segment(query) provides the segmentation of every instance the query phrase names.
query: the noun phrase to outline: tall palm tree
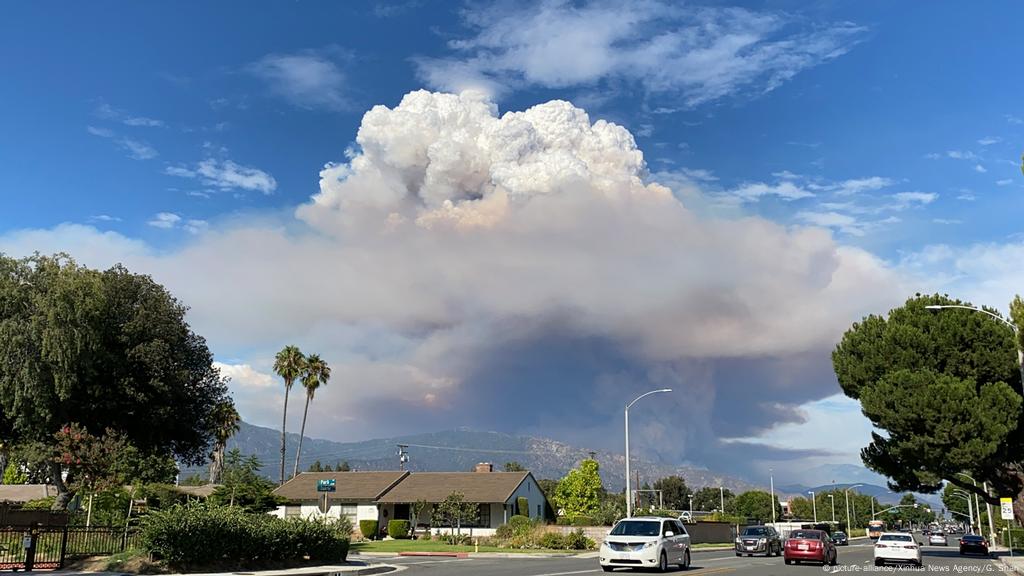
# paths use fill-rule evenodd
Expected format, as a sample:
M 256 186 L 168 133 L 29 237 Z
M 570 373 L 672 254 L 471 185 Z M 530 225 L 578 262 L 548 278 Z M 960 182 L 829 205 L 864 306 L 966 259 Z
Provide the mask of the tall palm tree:
M 306 365 L 306 369 L 302 376 L 302 383 L 306 391 L 306 400 L 300 434 L 299 442 L 293 472 L 293 476 L 297 475 L 303 440 L 306 421 L 310 402 L 314 397 L 316 391 L 321 385 L 326 385 L 331 375 L 331 370 L 328 364 L 316 354 L 312 354 L 307 358 Z
M 229 399 L 218 404 L 214 409 L 214 422 L 217 427 L 215 433 L 215 444 L 210 466 L 209 479 L 210 483 L 219 483 L 224 469 L 224 460 L 227 440 L 235 433 L 239 431 L 240 417 L 234 405 Z
M 286 444 L 286 435 L 288 396 L 295 380 L 301 377 L 305 370 L 306 359 L 297 346 L 287 345 L 275 356 L 274 371 L 284 379 L 286 390 L 283 413 L 281 443 L 280 476 L 280 483 L 284 484 L 285 470 Z

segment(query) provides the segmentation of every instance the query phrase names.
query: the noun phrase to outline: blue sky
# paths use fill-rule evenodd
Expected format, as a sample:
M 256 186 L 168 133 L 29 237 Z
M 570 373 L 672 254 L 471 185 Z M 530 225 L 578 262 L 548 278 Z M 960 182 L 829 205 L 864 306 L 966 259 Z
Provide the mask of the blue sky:
M 197 312 L 196 327 L 207 329 L 215 353 L 235 378 L 239 400 L 256 421 L 274 422 L 262 408 L 276 389 L 266 377 L 273 348 L 291 340 L 330 348 L 334 361 L 385 371 L 392 395 L 403 396 L 413 384 L 439 390 L 465 384 L 481 368 L 466 359 L 440 367 L 438 359 L 422 360 L 449 319 L 433 309 L 397 318 L 357 314 L 340 304 L 331 319 L 245 338 L 255 324 L 239 309 L 236 322 L 206 313 L 226 297 L 260 293 L 264 278 L 287 274 L 274 264 L 275 247 L 259 243 L 260 231 L 282 230 L 288 239 L 339 244 L 309 248 L 339 255 L 339 270 L 349 270 L 356 229 L 341 221 L 357 212 L 342 201 L 337 227 L 303 209 L 319 191 L 326 203 L 335 174 L 321 175 L 326 164 L 344 167 L 363 152 L 355 140 L 366 112 L 378 104 L 394 109 L 411 90 L 476 91 L 501 114 L 564 99 L 590 115 L 627 128 L 646 162 L 638 177 L 666 186 L 701 223 L 763 221 L 799 247 L 810 243 L 796 231 L 817 228 L 826 253 L 873 261 L 893 290 L 863 284 L 858 292 L 878 291 L 878 299 L 822 308 L 801 321 L 822 323 L 822 342 L 684 354 L 673 362 L 698 363 L 712 389 L 724 379 L 741 380 L 735 359 L 780 361 L 830 349 L 838 328 L 920 289 L 944 290 L 1002 308 L 1020 285 L 1020 274 L 1005 263 L 1024 253 L 1019 214 L 1024 213 L 1024 178 L 1019 167 L 1024 123 L 1024 85 L 1019 70 L 1019 28 L 1024 6 L 1014 2 L 962 3 L 823 2 L 810 9 L 795 1 L 677 4 L 577 2 L 462 4 L 413 0 L 382 4 L 317 2 L 29 3 L 7 5 L 0 23 L 0 99 L 0 160 L 0 251 L 67 250 L 92 266 L 125 261 L 178 289 Z M 807 451 L 778 458 L 856 462 L 855 445 L 831 455 L 822 445 L 775 442 L 769 431 L 782 429 L 789 438 L 820 425 L 822 413 L 844 412 L 865 433 L 870 427 L 853 406 L 832 398 L 839 390 L 817 361 L 794 360 L 790 372 L 813 374 L 814 386 L 794 386 L 784 378 L 766 389 L 781 397 L 750 413 L 764 425 L 726 431 L 718 415 L 708 424 L 716 435 Z M 595 329 L 596 320 L 572 332 L 569 356 L 610 346 L 628 358 L 616 365 L 599 363 L 571 380 L 587 391 L 634 372 L 654 381 L 652 363 L 667 360 L 655 334 Z M 550 318 L 550 311 L 479 304 L 492 322 L 465 331 L 479 334 L 512 317 Z M 237 284 L 223 291 L 194 288 L 195 254 L 211 274 L 232 272 Z M 521 425 L 504 421 L 506 431 L 573 435 L 541 418 Z M 335 411 L 337 417 L 313 432 L 336 437 L 359 416 Z M 288 306 L 267 288 L 265 298 L 247 302 L 250 314 L 276 317 L 260 306 Z M 551 335 L 531 332 L 511 347 L 532 355 Z M 572 440 L 592 443 L 600 428 L 590 422 Z M 364 258 L 382 258 L 389 245 L 362 246 Z M 254 254 L 243 254 L 231 239 L 247 233 Z M 381 156 L 396 153 L 402 142 L 382 137 Z M 811 255 L 793 266 L 815 268 L 825 256 Z M 702 318 L 704 328 L 730 325 L 721 317 Z M 421 426 L 439 426 L 452 415 L 443 411 Z M 425 282 L 399 273 L 388 282 Z M 638 337 L 644 354 L 622 343 Z M 235 271 L 217 259 L 248 265 Z M 629 264 L 622 273 L 649 274 Z M 438 302 L 458 301 L 457 289 Z M 696 293 L 715 291 L 711 280 Z M 699 250 L 681 240 L 680 251 Z

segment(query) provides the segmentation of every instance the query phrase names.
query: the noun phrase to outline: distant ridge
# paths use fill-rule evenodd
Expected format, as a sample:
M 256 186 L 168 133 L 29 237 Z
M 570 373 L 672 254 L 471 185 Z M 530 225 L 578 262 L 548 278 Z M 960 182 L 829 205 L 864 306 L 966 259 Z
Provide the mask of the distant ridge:
M 559 479 L 592 451 L 547 438 L 517 436 L 496 432 L 485 432 L 463 428 L 455 430 L 346 443 L 305 437 L 299 471 L 307 470 L 318 459 L 322 465 L 335 465 L 346 460 L 354 470 L 393 470 L 398 468 L 397 444 L 407 444 L 410 458 L 407 469 L 415 471 L 470 471 L 477 462 L 491 462 L 499 471 L 505 462 L 517 461 L 539 478 Z M 640 474 L 640 482 L 651 482 L 674 473 L 682 476 L 690 487 L 719 486 L 738 492 L 758 487 L 741 479 L 700 468 L 685 466 L 674 466 L 634 460 L 630 470 Z M 276 481 L 276 464 L 280 457 L 280 431 L 242 422 L 239 431 L 228 441 L 228 449 L 238 448 L 244 455 L 255 454 L 263 464 L 262 474 Z M 617 452 L 593 451 L 601 467 L 601 475 L 606 488 L 615 491 L 623 490 L 624 484 L 624 456 Z M 287 434 L 287 464 L 290 472 L 299 438 L 297 434 Z M 182 478 L 195 473 L 205 477 L 206 468 L 190 467 L 182 471 Z

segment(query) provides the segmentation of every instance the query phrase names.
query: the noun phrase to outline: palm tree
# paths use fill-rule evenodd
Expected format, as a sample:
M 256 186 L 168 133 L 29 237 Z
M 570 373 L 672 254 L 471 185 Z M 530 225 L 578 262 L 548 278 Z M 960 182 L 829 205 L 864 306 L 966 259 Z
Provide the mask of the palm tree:
M 210 466 L 209 479 L 210 483 L 219 483 L 224 469 L 224 459 L 227 441 L 239 428 L 240 417 L 234 405 L 229 399 L 220 403 L 214 408 L 213 415 L 216 427 L 215 434 L 215 445 Z
M 286 447 L 286 433 L 288 398 L 292 385 L 305 371 L 306 359 L 297 346 L 287 345 L 275 356 L 274 371 L 284 379 L 286 390 L 283 413 L 281 443 L 280 476 L 280 483 L 284 484 Z
M 328 364 L 316 354 L 313 354 L 308 357 L 306 364 L 306 368 L 302 376 L 302 383 L 306 391 L 306 400 L 299 441 L 293 472 L 293 476 L 297 475 L 302 446 L 307 415 L 310 402 L 313 398 L 317 389 L 322 385 L 326 385 L 331 375 L 331 370 Z

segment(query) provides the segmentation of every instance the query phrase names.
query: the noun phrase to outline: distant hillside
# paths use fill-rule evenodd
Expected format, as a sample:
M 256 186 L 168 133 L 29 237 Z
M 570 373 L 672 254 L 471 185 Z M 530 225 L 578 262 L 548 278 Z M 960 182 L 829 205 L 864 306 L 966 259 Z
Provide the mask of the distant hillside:
M 538 478 L 560 478 L 589 454 L 588 450 L 549 439 L 461 429 L 457 430 L 348 443 L 308 438 L 304 439 L 300 470 L 306 470 L 315 461 L 334 466 L 341 461 L 347 461 L 352 468 L 362 470 L 393 470 L 398 468 L 397 444 L 407 444 L 410 460 L 406 468 L 416 471 L 470 471 L 477 462 L 492 462 L 498 470 L 507 461 L 518 461 Z M 277 480 L 280 454 L 280 431 L 242 422 L 239 431 L 228 443 L 228 449 L 238 448 L 243 454 L 254 454 L 264 463 L 263 474 L 269 478 Z M 675 467 L 647 462 L 634 462 L 631 468 L 634 473 L 639 473 L 641 482 L 652 482 L 659 478 L 674 474 L 682 475 L 691 487 L 722 486 L 737 492 L 752 489 L 756 486 L 742 480 L 703 469 L 683 466 Z M 620 490 L 625 486 L 623 454 L 595 450 L 595 458 L 599 461 L 605 487 L 611 490 Z M 298 434 L 289 434 L 287 440 L 287 471 L 290 475 L 298 440 Z M 191 468 L 183 471 L 183 477 L 195 473 L 205 476 L 205 469 Z

